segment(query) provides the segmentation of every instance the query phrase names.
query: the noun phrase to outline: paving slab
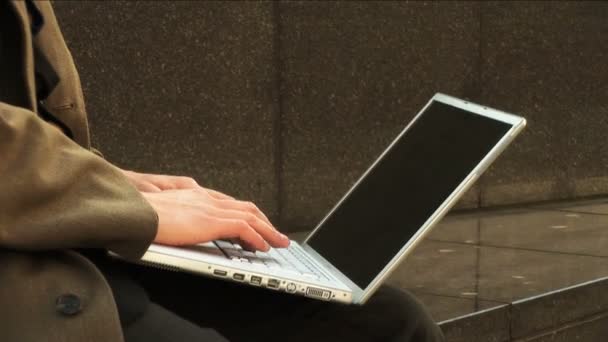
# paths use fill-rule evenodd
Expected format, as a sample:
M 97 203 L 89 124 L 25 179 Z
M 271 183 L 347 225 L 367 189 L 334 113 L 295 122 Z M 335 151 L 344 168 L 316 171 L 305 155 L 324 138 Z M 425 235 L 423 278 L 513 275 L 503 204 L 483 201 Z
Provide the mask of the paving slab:
M 481 245 L 485 245 L 522 248 L 562 253 L 568 253 L 597 256 L 608 256 L 608 216 L 594 215 L 575 212 L 536 210 L 527 212 L 523 211 L 515 214 L 499 214 L 480 218 L 480 227 Z M 592 210 L 587 207 L 583 207 L 587 210 Z
M 477 251 L 475 247 L 470 245 L 433 241 L 423 241 L 416 248 L 394 272 L 390 277 L 389 284 L 419 292 L 467 298 L 476 292 L 476 269 Z
M 427 239 L 446 242 L 455 242 L 471 244 L 478 244 L 479 240 L 480 218 L 476 216 L 452 216 L 448 215 L 443 219 L 434 227 L 432 229 L 427 236 Z
M 479 266 L 478 295 L 482 299 L 508 302 L 537 295 L 546 292 L 601 278 L 608 275 L 608 258 L 534 251 L 509 248 L 485 247 L 480 247 Z

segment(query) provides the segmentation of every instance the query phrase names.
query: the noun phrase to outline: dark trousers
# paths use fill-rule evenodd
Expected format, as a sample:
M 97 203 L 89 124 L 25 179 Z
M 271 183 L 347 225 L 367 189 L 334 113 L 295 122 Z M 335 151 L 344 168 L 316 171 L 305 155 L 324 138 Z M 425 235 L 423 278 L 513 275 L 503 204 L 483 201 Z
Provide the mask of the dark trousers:
M 424 307 L 409 293 L 386 286 L 381 288 L 364 306 L 330 303 L 258 288 L 221 281 L 188 274 L 130 265 L 119 262 L 113 262 L 100 267 L 107 276 L 115 295 L 124 329 L 126 342 L 203 341 L 207 342 L 226 341 L 236 342 L 243 341 L 263 342 L 282 341 L 298 342 L 347 341 L 435 342 L 444 340 L 441 332 Z

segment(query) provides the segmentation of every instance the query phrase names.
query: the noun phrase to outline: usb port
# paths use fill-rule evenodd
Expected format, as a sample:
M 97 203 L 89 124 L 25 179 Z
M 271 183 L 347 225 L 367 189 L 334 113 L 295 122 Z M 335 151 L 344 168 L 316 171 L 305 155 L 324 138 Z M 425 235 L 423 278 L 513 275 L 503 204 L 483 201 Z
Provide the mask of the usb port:
M 269 279 L 267 285 L 269 288 L 273 288 L 275 289 L 279 288 L 280 284 L 280 281 L 276 279 Z
M 216 275 L 222 276 L 226 276 L 227 275 L 227 271 L 216 269 L 215 269 L 213 273 Z
M 234 273 L 233 276 L 234 279 L 236 280 L 243 281 L 245 279 L 245 275 L 243 274 L 238 273 Z
M 251 276 L 250 282 L 251 284 L 260 285 L 262 281 L 262 278 L 258 276 Z

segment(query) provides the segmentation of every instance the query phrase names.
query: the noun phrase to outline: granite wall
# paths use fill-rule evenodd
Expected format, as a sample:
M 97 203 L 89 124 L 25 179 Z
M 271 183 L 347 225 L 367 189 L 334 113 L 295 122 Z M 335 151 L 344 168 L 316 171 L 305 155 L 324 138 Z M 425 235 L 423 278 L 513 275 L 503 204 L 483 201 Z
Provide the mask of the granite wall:
M 460 209 L 608 194 L 608 44 L 608 2 L 171 2 L 99 2 L 55 1 L 58 18 L 81 73 L 91 119 L 94 141 L 110 160 L 125 168 L 193 176 L 206 185 L 257 202 L 286 231 L 310 229 L 325 213 L 432 94 L 439 91 L 466 98 L 528 117 L 529 127 L 459 204 Z

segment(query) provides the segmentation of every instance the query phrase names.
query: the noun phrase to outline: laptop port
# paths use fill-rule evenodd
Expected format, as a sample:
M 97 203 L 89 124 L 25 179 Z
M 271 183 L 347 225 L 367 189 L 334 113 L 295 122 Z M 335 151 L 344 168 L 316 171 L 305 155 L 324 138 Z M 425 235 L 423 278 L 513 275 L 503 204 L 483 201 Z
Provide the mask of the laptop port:
M 250 283 L 256 285 L 261 285 L 262 279 L 261 277 L 257 276 L 251 276 Z
M 270 288 L 278 289 L 280 286 L 280 281 L 276 279 L 269 279 L 267 285 Z
M 294 293 L 297 291 L 297 287 L 296 284 L 292 283 L 288 283 L 286 287 L 287 292 Z
M 227 271 L 216 269 L 212 272 L 216 275 L 222 276 L 226 276 L 227 275 Z
M 328 300 L 330 299 L 331 292 L 330 291 L 312 287 L 308 287 L 306 293 L 307 296 L 321 299 Z
M 245 275 L 243 274 L 238 273 L 234 273 L 233 276 L 234 279 L 236 280 L 243 281 L 245 279 Z

